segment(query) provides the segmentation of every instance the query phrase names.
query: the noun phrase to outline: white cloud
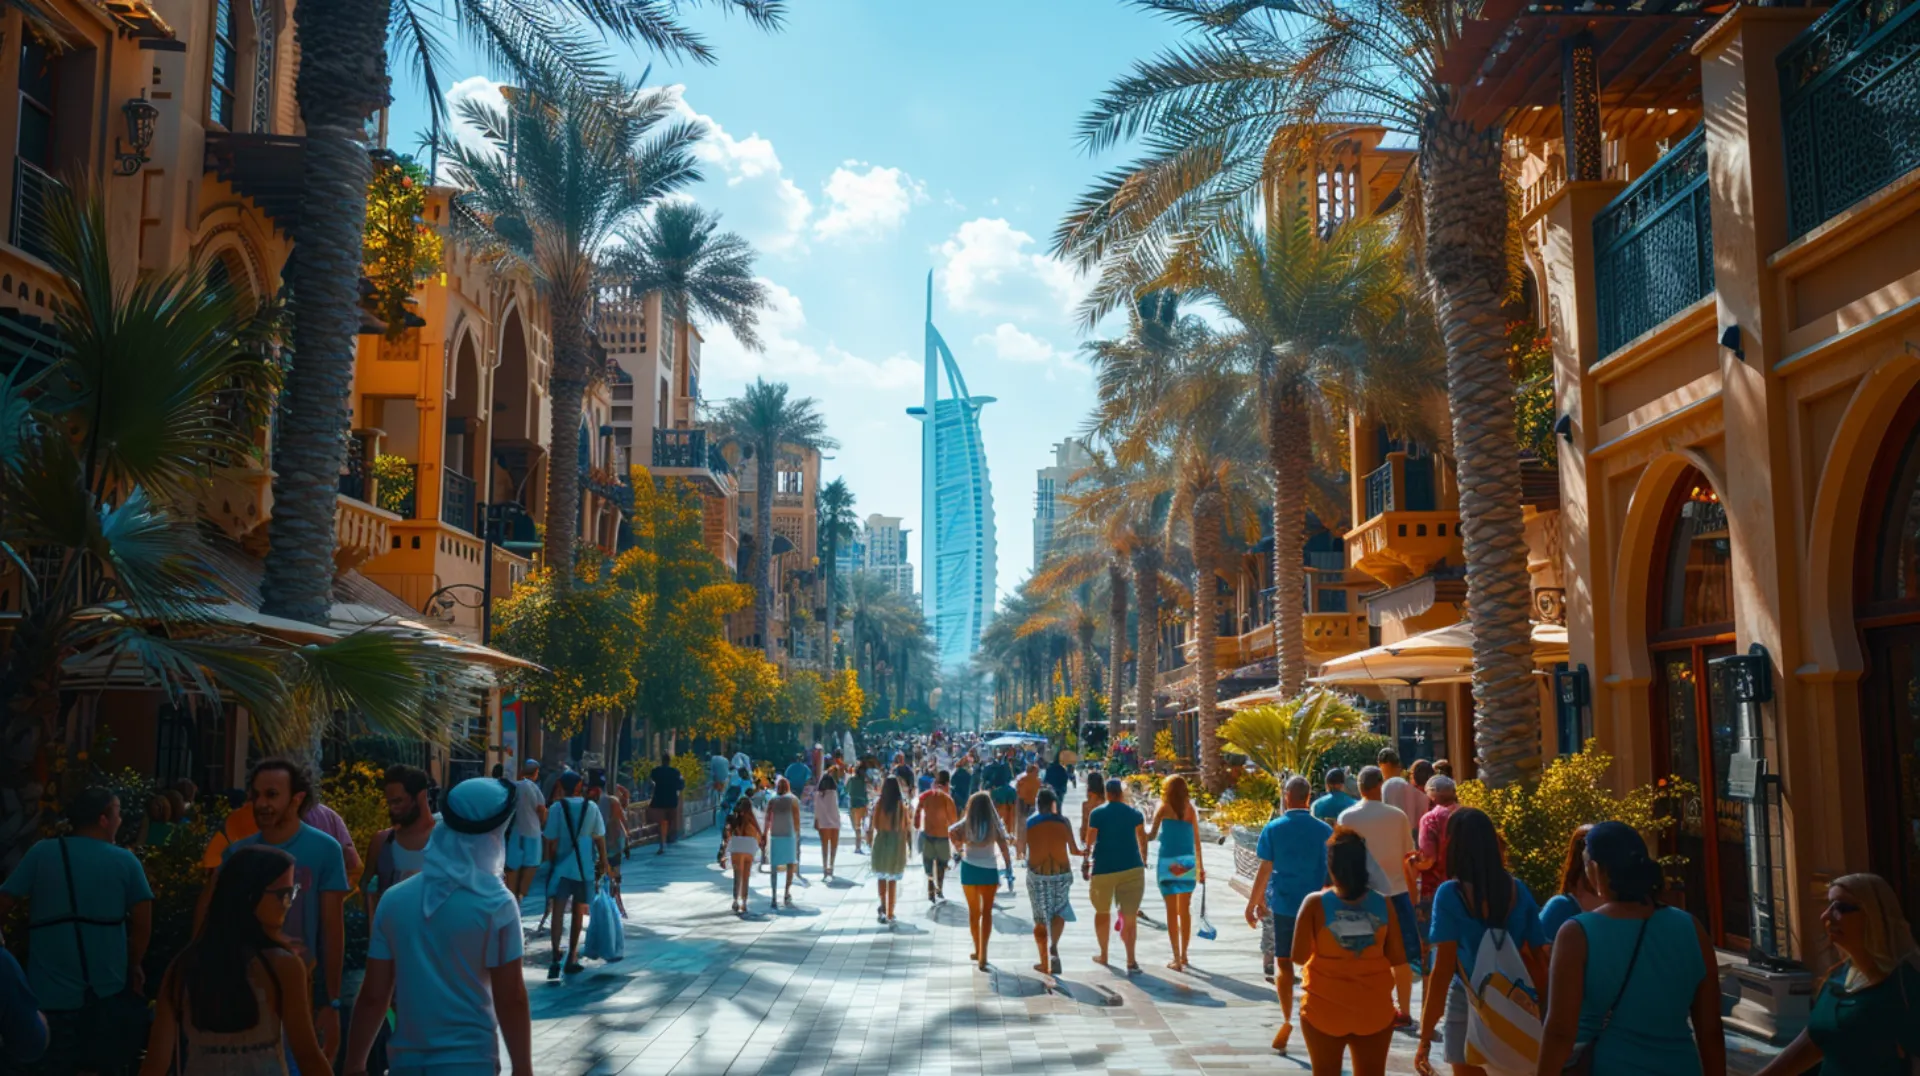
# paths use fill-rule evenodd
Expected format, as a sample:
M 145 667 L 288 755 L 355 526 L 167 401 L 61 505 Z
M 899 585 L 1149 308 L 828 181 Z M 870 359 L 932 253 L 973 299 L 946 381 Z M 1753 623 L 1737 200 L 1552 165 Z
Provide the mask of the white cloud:
M 962 224 L 937 250 L 945 261 L 939 274 L 945 298 L 953 309 L 970 313 L 1065 319 L 1086 292 L 1086 284 L 1071 268 L 1037 251 L 1034 238 L 1001 218 L 977 218 Z
M 875 361 L 852 354 L 832 343 L 820 348 L 801 339 L 808 325 L 801 299 L 787 288 L 763 277 L 759 279 L 769 292 L 769 305 L 761 314 L 758 328 L 765 350 L 756 353 L 743 346 L 724 325 L 712 328 L 702 350 L 703 378 L 715 378 L 727 382 L 741 382 L 760 377 L 798 382 L 825 382 L 851 386 L 898 390 L 921 382 L 921 365 L 900 352 Z
M 742 233 L 763 252 L 787 256 L 804 249 L 804 229 L 814 210 L 810 197 L 786 175 L 773 143 L 756 132 L 738 139 L 713 118 L 697 112 L 684 98 L 684 87 L 674 87 L 680 95 L 676 108 L 683 117 L 700 121 L 708 128 L 708 134 L 695 151 L 710 181 L 718 180 L 728 189 L 726 203 L 728 227 Z
M 462 103 L 470 99 L 482 99 L 484 103 L 504 110 L 506 103 L 500 91 L 505 84 L 482 76 L 471 76 L 453 84 L 443 93 L 451 118 L 448 131 L 457 141 L 470 150 L 479 153 L 496 153 L 498 148 L 480 135 L 479 129 L 461 119 L 460 110 Z M 446 166 L 443 161 L 440 180 L 447 181 Z
M 813 224 L 814 233 L 824 239 L 879 238 L 898 229 L 913 205 L 928 200 L 924 187 L 901 169 L 868 164 L 858 161 L 848 161 L 835 170 L 822 187 L 830 205 L 827 212 Z
M 1048 363 L 1062 355 L 1051 343 L 1025 331 L 1010 323 L 1001 323 L 990 333 L 979 334 L 973 339 L 976 346 L 989 350 L 1003 361 L 1022 363 Z

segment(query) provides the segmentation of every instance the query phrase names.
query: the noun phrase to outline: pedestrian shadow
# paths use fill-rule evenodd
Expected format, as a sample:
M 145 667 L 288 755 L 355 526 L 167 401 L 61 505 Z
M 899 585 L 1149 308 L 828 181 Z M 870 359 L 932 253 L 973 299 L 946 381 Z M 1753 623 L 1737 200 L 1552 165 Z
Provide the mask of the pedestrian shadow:
M 771 916 L 779 918 L 799 917 L 806 918 L 817 917 L 823 914 L 821 909 L 815 906 L 807 905 L 795 905 L 789 902 L 782 905 L 778 911 L 770 913 Z
M 888 925 L 890 934 L 915 936 L 929 934 L 930 932 L 910 922 L 902 922 L 897 919 Z
M 1048 991 L 1061 995 L 1078 1004 L 1093 1007 L 1117 1007 L 1123 1005 L 1123 999 L 1116 993 L 1092 983 L 1069 978 L 1064 973 L 1052 976 L 1053 984 Z
M 996 911 L 992 918 L 994 930 L 1001 933 L 1031 934 L 1034 928 L 1032 920 L 1008 913 L 1004 913 Z
M 1124 976 L 1128 983 L 1145 994 L 1156 1003 L 1199 1008 L 1226 1008 L 1226 1002 L 1210 993 L 1205 988 L 1147 973 L 1144 969 L 1139 975 Z
M 824 881 L 825 887 L 838 890 L 859 888 L 860 883 L 855 881 L 836 876 Z
M 1203 970 L 1189 963 L 1186 974 L 1204 982 L 1209 988 L 1219 990 L 1248 1001 L 1271 1001 L 1275 996 L 1275 991 L 1271 986 L 1250 983 L 1233 977 Z

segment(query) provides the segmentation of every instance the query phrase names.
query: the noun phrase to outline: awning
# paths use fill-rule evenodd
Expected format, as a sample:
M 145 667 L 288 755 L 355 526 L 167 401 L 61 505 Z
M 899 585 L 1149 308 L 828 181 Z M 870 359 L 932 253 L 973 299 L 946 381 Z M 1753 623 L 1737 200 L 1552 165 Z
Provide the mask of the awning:
M 330 623 L 347 631 L 366 629 L 391 631 L 413 635 L 431 647 L 445 650 L 478 663 L 497 667 L 543 670 L 538 664 L 453 635 L 424 623 L 360 603 L 334 603 L 329 612 Z
M 1466 683 L 1471 681 L 1473 636 L 1470 625 L 1464 621 L 1399 641 L 1336 658 L 1323 665 L 1322 674 L 1310 681 L 1321 685 Z M 1567 632 L 1563 625 L 1536 623 L 1531 627 L 1535 666 L 1545 666 L 1568 659 Z
M 1236 711 L 1279 701 L 1281 697 L 1278 686 L 1261 689 L 1235 698 L 1222 701 L 1219 706 L 1224 709 Z
M 1363 595 L 1362 600 L 1366 606 L 1369 625 L 1379 628 L 1387 619 L 1402 621 L 1425 614 L 1438 603 L 1462 604 L 1466 599 L 1466 584 L 1464 579 L 1428 574 L 1401 585 Z

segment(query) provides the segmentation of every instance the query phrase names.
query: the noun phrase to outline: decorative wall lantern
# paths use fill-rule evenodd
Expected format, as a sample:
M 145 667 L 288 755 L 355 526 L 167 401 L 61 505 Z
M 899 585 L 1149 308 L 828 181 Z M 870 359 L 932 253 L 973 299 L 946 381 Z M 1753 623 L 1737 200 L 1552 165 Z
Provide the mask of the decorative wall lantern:
M 1719 670 L 1730 701 L 1736 703 L 1764 703 L 1773 700 L 1773 691 L 1769 653 L 1763 645 L 1754 642 L 1746 655 L 1732 655 L 1712 660 L 1710 664 Z
M 121 141 L 116 137 L 116 175 L 133 176 L 151 159 L 147 152 L 153 141 L 158 110 L 148 99 L 143 88 L 140 95 L 125 102 L 122 108 L 132 152 L 121 149 Z

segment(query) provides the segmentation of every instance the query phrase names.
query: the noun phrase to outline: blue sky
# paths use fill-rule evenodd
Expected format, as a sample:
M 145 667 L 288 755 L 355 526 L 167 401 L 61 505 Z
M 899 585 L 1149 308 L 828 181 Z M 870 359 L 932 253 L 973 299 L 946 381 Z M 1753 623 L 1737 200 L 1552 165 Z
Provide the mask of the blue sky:
M 711 9 L 693 8 L 689 18 L 718 46 L 719 63 L 711 67 L 655 62 L 650 83 L 683 85 L 683 105 L 715 127 L 703 151 L 707 180 L 690 193 L 762 250 L 758 271 L 773 287 L 777 305 L 763 320 L 766 353 L 749 354 L 723 331 L 709 333 L 703 364 L 703 397 L 725 399 L 755 375 L 783 381 L 818 400 L 842 446 L 826 466 L 827 476 L 844 476 L 857 497 L 856 511 L 903 516 L 912 530 L 918 583 L 919 427 L 903 410 L 919 402 L 925 274 L 935 272 L 934 316 L 975 393 L 999 398 L 982 413 L 998 525 L 1000 594 L 1006 595 L 1030 569 L 1035 469 L 1051 463 L 1051 445 L 1077 428 L 1091 403 L 1091 380 L 1076 352 L 1081 337 L 1071 312 L 1084 284 L 1044 254 L 1048 238 L 1071 199 L 1116 158 L 1089 159 L 1074 141 L 1075 123 L 1095 94 L 1131 63 L 1171 41 L 1172 28 L 1116 0 L 979 0 L 965 5 L 883 0 L 792 0 L 785 32 L 768 36 Z M 417 91 L 400 80 L 391 124 L 397 133 L 425 126 Z M 491 92 L 477 63 L 450 96 Z M 636 76 L 648 60 L 629 53 L 623 63 Z

